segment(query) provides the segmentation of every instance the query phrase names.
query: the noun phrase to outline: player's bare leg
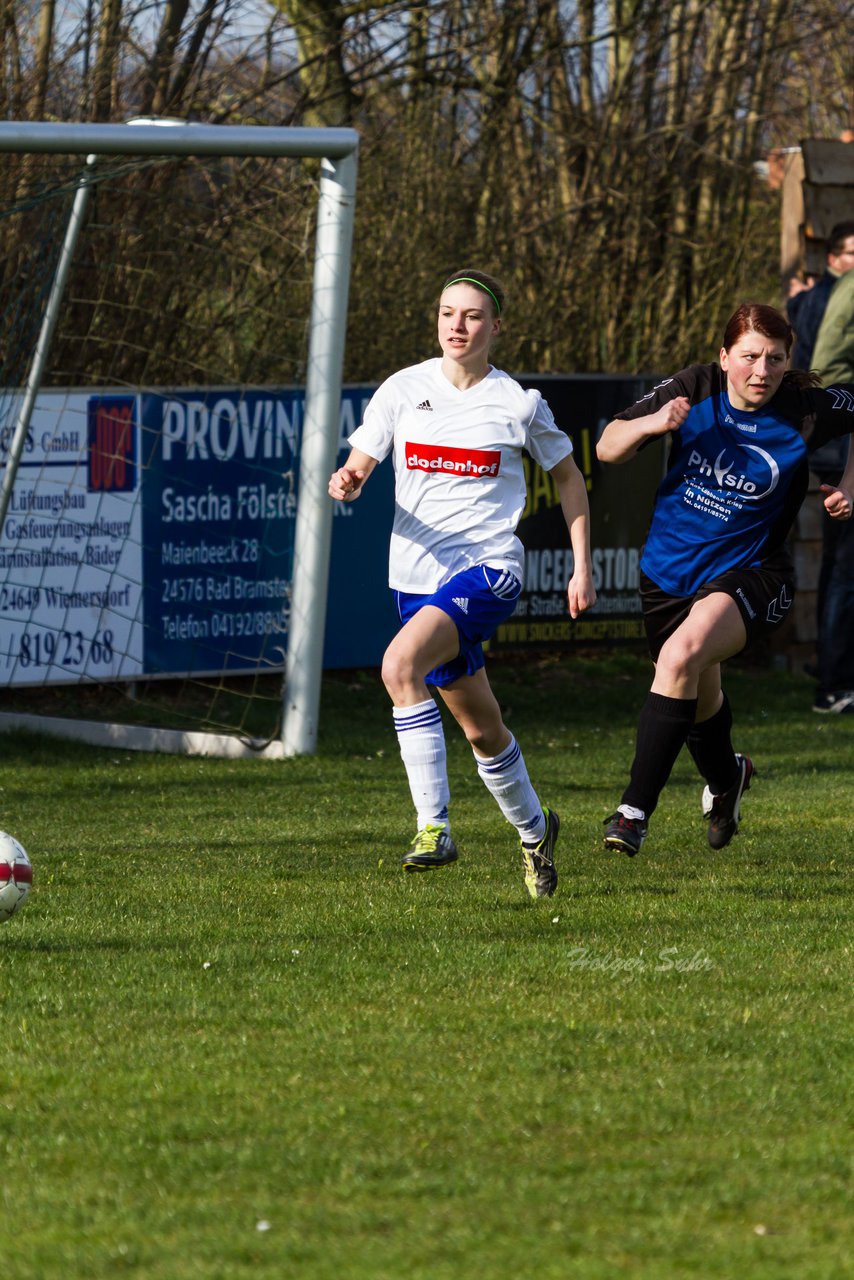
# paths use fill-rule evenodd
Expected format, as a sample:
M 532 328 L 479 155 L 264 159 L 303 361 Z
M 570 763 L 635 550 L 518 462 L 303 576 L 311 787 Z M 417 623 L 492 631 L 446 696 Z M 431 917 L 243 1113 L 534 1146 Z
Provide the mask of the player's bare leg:
M 469 676 L 465 676 L 439 691 L 472 748 L 479 775 L 506 818 L 515 827 L 520 838 L 526 887 L 532 898 L 549 897 L 555 892 L 558 877 L 554 862 L 554 850 L 560 826 L 558 815 L 541 804 L 531 783 L 520 748 L 503 721 L 499 705 L 490 685 L 484 668 Z

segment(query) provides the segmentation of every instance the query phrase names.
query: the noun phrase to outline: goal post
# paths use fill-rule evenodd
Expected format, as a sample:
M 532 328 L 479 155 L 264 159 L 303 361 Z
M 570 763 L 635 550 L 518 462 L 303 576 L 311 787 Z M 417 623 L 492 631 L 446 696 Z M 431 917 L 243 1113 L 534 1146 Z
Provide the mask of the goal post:
M 322 639 L 325 628 L 333 511 L 328 495 L 328 478 L 334 468 L 339 439 L 340 408 L 356 170 L 355 151 L 341 157 L 335 170 L 325 158 L 322 165 L 306 386 L 306 407 L 301 446 L 300 481 L 294 548 L 295 573 L 292 587 L 281 748 L 286 756 L 312 752 L 316 746 L 322 666 Z M 342 224 L 342 210 L 349 210 L 346 229 Z
M 193 734 L 155 730 L 149 738 L 122 734 L 117 726 L 105 726 L 106 742 L 149 748 L 231 755 L 246 753 L 274 758 L 313 752 L 317 738 L 333 510 L 327 495 L 327 478 L 334 466 L 340 438 L 342 381 L 358 161 L 358 135 L 355 130 L 213 125 L 146 119 L 119 124 L 0 122 L 0 153 L 85 156 L 87 168 L 78 180 L 77 197 L 66 234 L 72 237 L 84 216 L 90 171 L 102 157 L 209 157 L 314 159 L 319 161 L 310 308 L 305 366 L 305 400 L 299 446 L 299 474 L 293 540 L 293 568 L 287 612 L 287 638 L 278 740 L 265 744 L 216 743 L 214 733 Z M 20 452 L 50 353 L 50 342 L 64 287 L 63 262 L 61 257 L 45 310 L 0 489 L 4 512 L 13 488 Z M 54 719 L 48 726 L 51 732 L 63 732 Z M 91 725 L 82 736 L 95 741 Z

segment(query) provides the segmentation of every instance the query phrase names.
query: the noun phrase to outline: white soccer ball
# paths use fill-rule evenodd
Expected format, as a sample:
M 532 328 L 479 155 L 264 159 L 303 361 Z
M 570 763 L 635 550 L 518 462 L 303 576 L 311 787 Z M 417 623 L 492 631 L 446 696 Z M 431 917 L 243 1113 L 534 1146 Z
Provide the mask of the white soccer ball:
M 26 852 L 15 838 L 4 832 L 0 832 L 0 923 L 7 921 L 22 908 L 28 897 L 32 883 L 33 873 L 32 865 Z

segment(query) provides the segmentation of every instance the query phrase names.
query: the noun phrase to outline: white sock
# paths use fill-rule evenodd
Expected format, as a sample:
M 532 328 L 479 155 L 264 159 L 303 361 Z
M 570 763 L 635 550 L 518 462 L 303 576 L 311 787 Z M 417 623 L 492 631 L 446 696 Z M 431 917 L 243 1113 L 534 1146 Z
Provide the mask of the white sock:
M 447 773 L 445 740 L 439 707 L 431 697 L 424 702 L 404 708 L 393 707 L 393 717 L 401 753 L 417 815 L 417 830 L 422 830 L 427 824 L 444 826 L 449 832 L 448 808 L 450 795 Z
M 522 842 L 529 845 L 536 845 L 544 837 L 546 819 L 537 795 L 531 783 L 520 748 L 511 734 L 511 742 L 497 757 L 483 758 L 474 753 L 479 775 L 499 806 L 506 819 L 516 828 Z

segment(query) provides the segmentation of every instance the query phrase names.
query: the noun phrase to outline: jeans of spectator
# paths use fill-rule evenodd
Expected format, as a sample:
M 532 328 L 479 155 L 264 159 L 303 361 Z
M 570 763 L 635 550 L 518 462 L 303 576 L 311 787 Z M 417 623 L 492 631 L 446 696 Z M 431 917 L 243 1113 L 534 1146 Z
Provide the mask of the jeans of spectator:
M 843 521 L 832 520 L 823 510 L 823 548 L 818 593 L 817 694 L 824 694 L 854 689 L 854 519 Z

